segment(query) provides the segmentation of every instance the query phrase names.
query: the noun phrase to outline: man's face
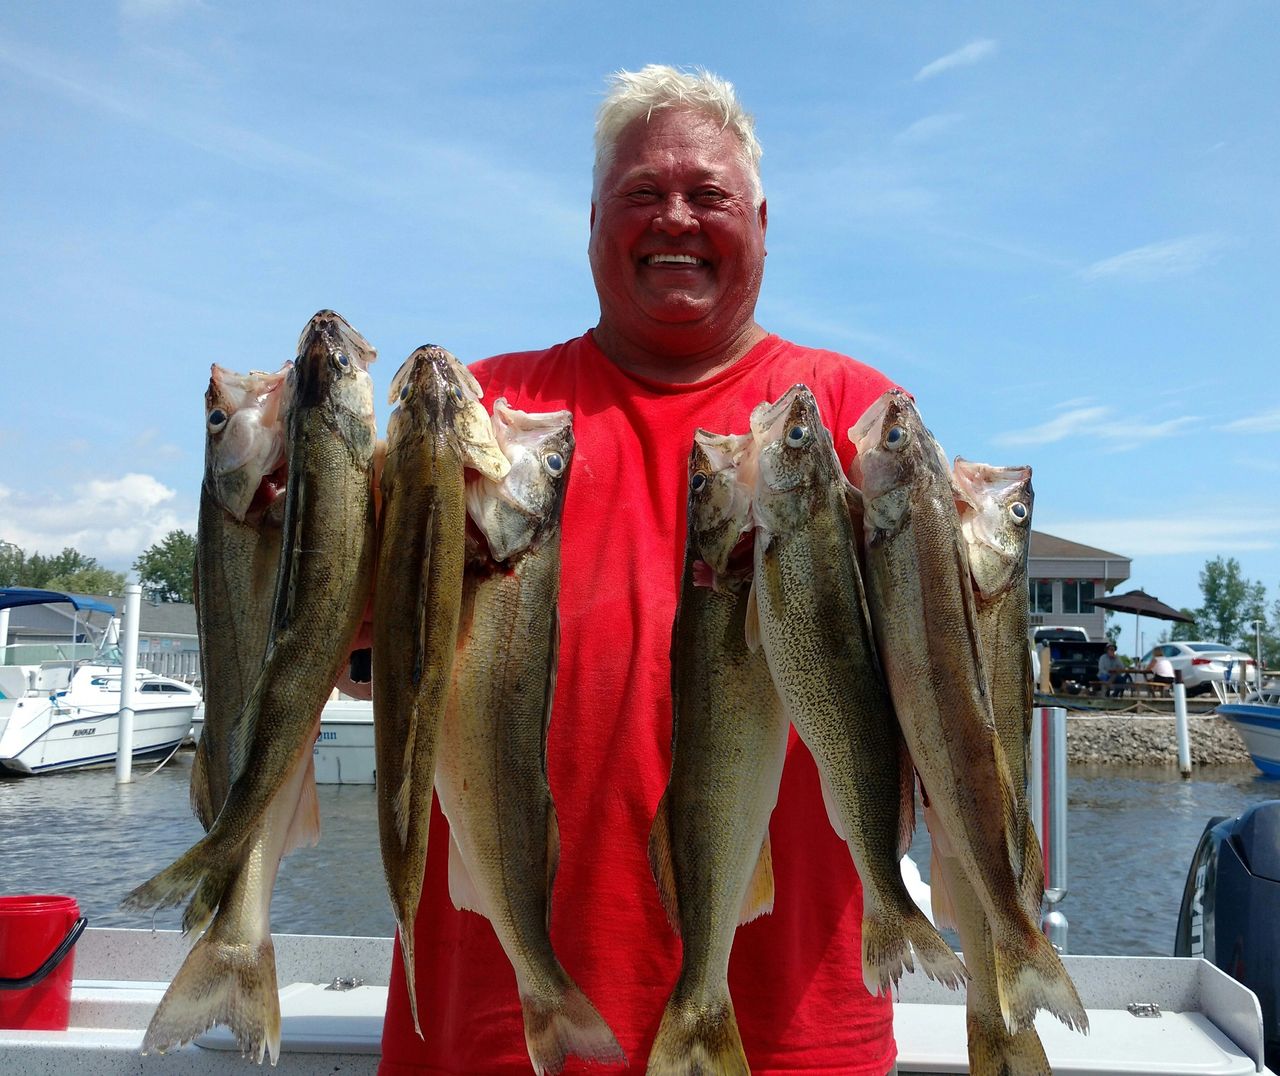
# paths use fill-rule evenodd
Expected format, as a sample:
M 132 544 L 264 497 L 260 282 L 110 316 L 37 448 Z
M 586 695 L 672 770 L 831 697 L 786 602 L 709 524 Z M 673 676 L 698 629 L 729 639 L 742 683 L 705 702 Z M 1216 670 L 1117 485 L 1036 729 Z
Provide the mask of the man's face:
M 702 113 L 667 109 L 632 122 L 619 138 L 613 163 L 602 180 L 592 212 L 589 257 L 601 305 L 601 329 L 650 348 L 674 347 L 677 352 L 711 349 L 725 343 L 752 322 L 763 271 L 766 208 L 753 206 L 753 185 L 736 136 Z

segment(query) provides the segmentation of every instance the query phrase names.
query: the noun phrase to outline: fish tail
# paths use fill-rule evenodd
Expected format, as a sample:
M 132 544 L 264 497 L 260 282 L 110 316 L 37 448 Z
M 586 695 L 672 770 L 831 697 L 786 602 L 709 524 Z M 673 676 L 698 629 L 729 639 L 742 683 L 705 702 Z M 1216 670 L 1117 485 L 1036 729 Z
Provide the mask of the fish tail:
M 648 1061 L 646 1076 L 751 1076 L 731 1002 L 726 990 L 722 998 L 712 999 L 711 1004 L 696 1004 L 694 999 L 678 999 L 673 996 L 665 1009 Z
M 1004 939 L 996 939 L 994 945 L 995 967 L 1000 1008 L 1008 1029 L 1015 1034 L 1033 1026 L 1035 1012 L 1045 1009 L 1072 1029 L 1088 1032 L 1088 1019 L 1075 987 L 1053 946 L 1041 932 L 1029 924 L 1025 943 L 1020 938 L 1014 945 Z
M 542 998 L 525 994 L 521 997 L 526 1045 L 535 1071 L 538 1075 L 560 1073 L 568 1056 L 575 1056 L 588 1061 L 626 1065 L 626 1057 L 611 1029 L 582 991 L 570 982 L 562 995 L 552 998 Z
M 963 963 L 937 930 L 922 913 L 917 912 L 906 919 L 904 933 L 911 946 L 923 972 L 931 978 L 952 989 L 958 989 L 966 983 L 969 977 Z
M 259 1065 L 268 1052 L 274 1067 L 280 1054 L 281 1023 L 274 952 L 269 936 L 257 946 L 229 944 L 216 937 L 216 927 L 196 942 L 166 991 L 149 1024 L 142 1043 L 141 1053 L 161 1053 L 189 1042 L 216 1024 L 225 1024 L 235 1037 L 243 1056 L 254 1057 Z
M 977 1076 L 1052 1076 L 1052 1070 L 1037 1032 L 1031 1027 L 1012 1035 L 1000 1020 L 982 1020 L 970 1012 L 966 1019 L 969 1061 L 969 1071 Z
M 214 857 L 209 854 L 209 841 L 205 836 L 170 865 L 152 878 L 130 892 L 121 903 L 122 908 L 134 911 L 175 906 L 183 901 L 200 885 L 212 866 Z
M 410 917 L 403 921 L 398 932 L 399 936 L 406 987 L 414 1027 L 420 1039 L 425 1040 L 420 1023 L 417 1001 L 414 970 L 414 917 Z

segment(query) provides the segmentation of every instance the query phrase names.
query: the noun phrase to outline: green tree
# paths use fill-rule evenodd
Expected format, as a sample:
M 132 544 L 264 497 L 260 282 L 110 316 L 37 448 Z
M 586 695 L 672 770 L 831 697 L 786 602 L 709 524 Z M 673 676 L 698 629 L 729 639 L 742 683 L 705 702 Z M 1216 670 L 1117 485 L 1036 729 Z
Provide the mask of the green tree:
M 122 595 L 126 581 L 125 574 L 99 566 L 94 566 L 50 577 L 41 585 L 48 589 L 90 595 Z
M 47 556 L 35 552 L 29 556 L 15 544 L 0 540 L 0 585 L 58 589 L 77 589 L 81 592 L 93 592 L 90 587 L 68 588 L 59 582 L 83 572 L 103 571 L 94 558 L 85 555 L 71 547 L 65 547 L 59 554 Z M 123 576 L 120 583 L 116 591 L 123 587 Z M 113 578 L 119 573 L 109 573 Z
M 24 551 L 13 543 L 0 539 L 0 586 L 15 586 L 19 585 L 26 562 L 26 557 Z
M 1266 591 L 1261 583 L 1254 582 L 1243 577 L 1237 559 L 1217 557 L 1207 562 L 1199 575 L 1203 601 L 1195 616 L 1203 638 L 1239 646 L 1251 634 L 1250 621 L 1262 617 Z
M 195 536 L 182 530 L 175 530 L 168 533 L 162 541 L 150 547 L 134 561 L 133 568 L 138 573 L 140 584 L 149 600 L 161 602 L 192 602 L 195 559 Z
M 1171 622 L 1169 640 L 1176 641 L 1194 640 L 1200 637 L 1200 631 L 1195 619 L 1197 615 L 1196 611 L 1183 607 L 1178 610 L 1185 616 L 1192 618 L 1187 622 Z

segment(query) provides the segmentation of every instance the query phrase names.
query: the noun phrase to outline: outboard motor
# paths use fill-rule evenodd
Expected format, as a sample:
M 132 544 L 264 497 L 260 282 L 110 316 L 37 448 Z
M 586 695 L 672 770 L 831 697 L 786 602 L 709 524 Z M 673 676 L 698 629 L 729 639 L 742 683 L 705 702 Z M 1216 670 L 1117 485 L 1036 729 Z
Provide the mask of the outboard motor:
M 1263 1018 L 1267 1068 L 1276 1068 L 1280 1061 L 1280 922 L 1280 799 L 1256 804 L 1235 818 L 1211 818 L 1198 844 L 1185 884 L 1174 948 L 1174 956 L 1202 956 L 1255 992 L 1259 999 Z

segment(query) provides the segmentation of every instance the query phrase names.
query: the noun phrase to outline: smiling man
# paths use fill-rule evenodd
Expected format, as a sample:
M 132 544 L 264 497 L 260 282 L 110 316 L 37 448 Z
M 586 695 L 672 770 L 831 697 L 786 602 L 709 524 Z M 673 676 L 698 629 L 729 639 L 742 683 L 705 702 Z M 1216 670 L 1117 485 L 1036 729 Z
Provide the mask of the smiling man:
M 670 643 L 685 541 L 686 467 L 695 428 L 743 434 L 751 409 L 801 381 L 811 387 L 829 429 L 845 431 L 891 382 L 848 357 L 787 342 L 756 324 L 755 309 L 764 269 L 767 210 L 759 175 L 760 145 L 731 85 L 706 73 L 651 66 L 616 75 L 598 116 L 589 251 L 601 312 L 594 330 L 550 349 L 497 356 L 472 366 L 489 402 L 501 396 L 523 411 L 572 411 L 576 446 L 563 513 L 559 667 L 548 739 L 548 772 L 559 825 L 561 851 L 552 907 L 552 939 L 561 962 L 612 1027 L 635 1072 L 643 1069 L 680 964 L 680 946 L 660 903 L 645 853 L 655 810 L 667 782 L 671 758 Z M 883 1076 L 895 1063 L 890 1000 L 866 993 L 860 972 L 861 889 L 848 850 L 829 825 L 815 765 L 793 732 L 770 830 L 776 894 L 773 912 L 739 928 L 729 966 L 730 989 L 747 1058 L 755 1076 L 802 1072 L 813 1076 Z M 515 978 L 487 919 L 453 907 L 448 894 L 449 827 L 433 807 L 426 881 L 416 925 L 417 981 L 425 1042 L 413 1032 L 398 945 L 383 1044 L 382 1073 L 527 1073 L 530 1069 Z M 841 435 L 835 439 L 846 467 L 853 449 Z M 566 1071 L 590 1071 L 573 1059 Z

